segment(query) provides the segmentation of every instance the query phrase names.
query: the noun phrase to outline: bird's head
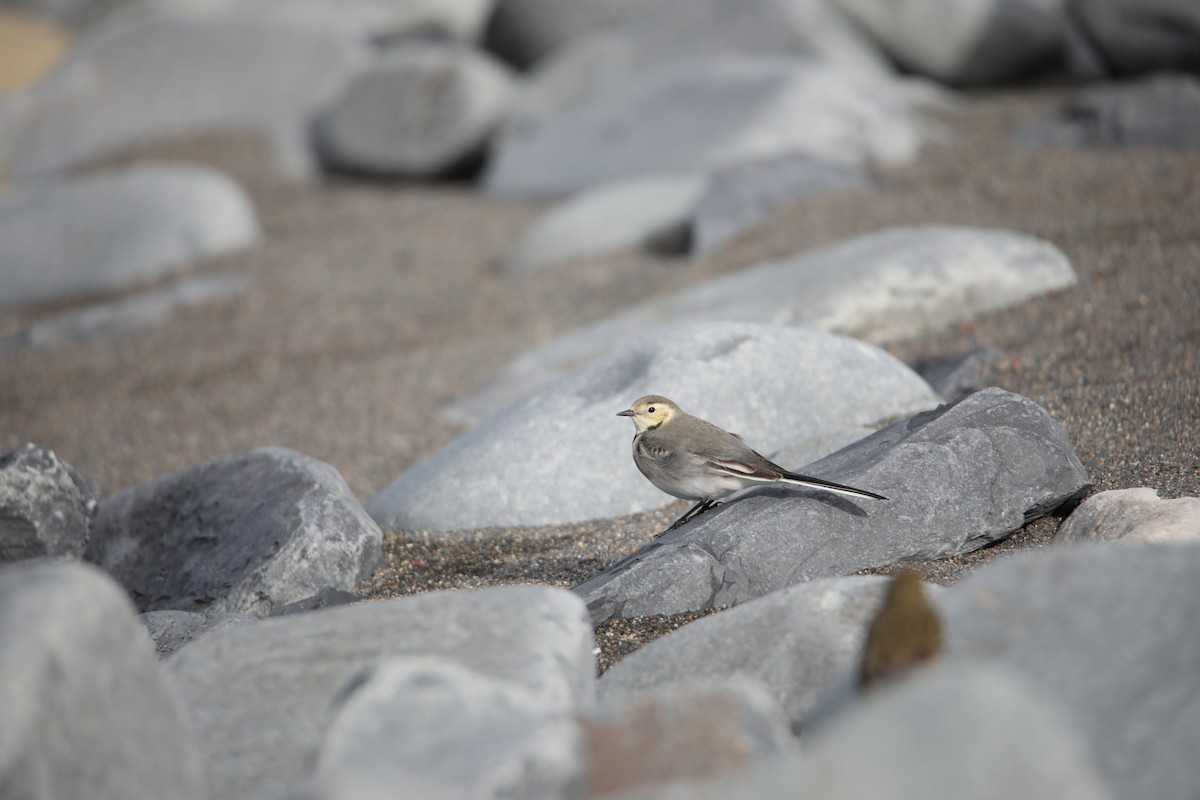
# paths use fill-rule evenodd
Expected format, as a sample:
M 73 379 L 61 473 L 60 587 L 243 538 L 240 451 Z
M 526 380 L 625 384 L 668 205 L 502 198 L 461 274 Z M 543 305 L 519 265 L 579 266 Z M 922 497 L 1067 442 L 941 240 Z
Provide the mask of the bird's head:
M 627 410 L 618 412 L 618 416 L 625 416 L 630 417 L 639 433 L 646 430 L 656 428 L 673 418 L 681 412 L 678 406 L 667 398 L 656 395 L 649 395 L 636 400 Z

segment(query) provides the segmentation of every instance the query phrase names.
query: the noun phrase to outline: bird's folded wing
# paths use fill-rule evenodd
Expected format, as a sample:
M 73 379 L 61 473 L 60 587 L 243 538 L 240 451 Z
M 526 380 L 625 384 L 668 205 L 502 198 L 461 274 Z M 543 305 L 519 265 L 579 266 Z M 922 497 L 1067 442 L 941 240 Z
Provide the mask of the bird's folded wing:
M 731 476 L 750 480 L 769 481 L 776 481 L 782 476 L 779 472 L 736 460 L 710 458 L 705 462 L 711 469 Z

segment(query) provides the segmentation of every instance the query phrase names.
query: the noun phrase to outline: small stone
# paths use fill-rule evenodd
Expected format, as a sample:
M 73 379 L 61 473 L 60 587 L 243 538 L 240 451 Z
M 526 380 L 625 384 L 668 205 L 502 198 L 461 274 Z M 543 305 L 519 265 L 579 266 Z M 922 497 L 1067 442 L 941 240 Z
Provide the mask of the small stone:
M 1124 543 L 1200 542 L 1200 497 L 1185 497 L 1167 500 L 1159 498 L 1156 490 L 1145 487 L 1105 491 L 1087 498 L 1067 519 L 1059 529 L 1055 537 L 1055 543 L 1068 543 L 1088 541 L 1116 541 Z
M 29 443 L 0 456 L 0 564 L 46 557 L 81 558 L 87 546 L 91 522 L 97 508 L 96 494 L 76 471 L 47 448 Z

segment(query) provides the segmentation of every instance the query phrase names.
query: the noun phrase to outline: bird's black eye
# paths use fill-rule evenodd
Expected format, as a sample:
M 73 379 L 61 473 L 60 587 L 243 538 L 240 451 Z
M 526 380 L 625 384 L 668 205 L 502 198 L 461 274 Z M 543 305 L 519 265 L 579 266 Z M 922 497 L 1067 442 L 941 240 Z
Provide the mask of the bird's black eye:
M 647 408 L 647 413 L 651 413 L 651 414 L 655 412 L 655 406 L 651 406 Z

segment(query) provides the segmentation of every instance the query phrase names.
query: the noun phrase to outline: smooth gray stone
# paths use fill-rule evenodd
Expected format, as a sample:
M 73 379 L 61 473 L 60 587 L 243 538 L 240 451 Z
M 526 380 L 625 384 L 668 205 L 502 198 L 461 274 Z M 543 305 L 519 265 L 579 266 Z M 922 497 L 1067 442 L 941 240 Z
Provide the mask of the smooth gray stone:
M 374 570 L 382 557 L 382 534 L 333 467 L 285 448 L 270 447 L 180 470 L 103 500 L 94 521 L 86 558 L 118 578 L 141 611 L 168 609 L 238 612 L 264 617 L 285 604 L 303 599 L 327 587 L 351 590 Z
M 597 696 L 603 705 L 645 694 L 651 696 L 679 682 L 744 675 L 761 682 L 780 705 L 790 725 L 797 729 L 841 676 L 857 667 L 868 627 L 886 596 L 888 578 L 881 576 L 850 576 L 815 580 L 791 586 L 699 620 L 655 640 L 615 664 L 597 682 Z
M 1200 497 L 1184 497 L 1173 499 L 1160 499 L 1155 489 L 1143 487 L 1101 492 L 1088 498 L 1067 518 L 1055 535 L 1055 543 L 1066 543 L 1096 541 L 1113 541 L 1141 543 L 1200 542 Z
M 0 567 L 0 794 L 7 800 L 54 800 L 58 798 L 94 798 L 98 800 L 202 800 L 205 796 L 199 752 L 174 687 L 156 661 L 152 647 L 121 589 L 93 567 L 72 563 L 33 563 Z
M 50 449 L 30 443 L 0 455 L 0 564 L 44 557 L 62 557 L 81 558 L 87 545 L 91 521 L 97 509 L 97 499 L 93 490 L 72 467 L 64 462 Z
M 1050 63 L 1060 56 L 1063 46 L 1063 24 L 1060 15 L 1027 0 L 958 0 L 950 4 L 937 0 L 908 0 L 901 4 L 889 0 L 835 0 L 834 4 L 858 24 L 905 70 L 951 85 L 964 86 L 1010 82 Z
M 1196 796 L 1196 753 L 1200 751 L 1200 639 L 1195 633 L 1200 604 L 1196 579 L 1200 572 L 1200 544 L 1164 544 L 1151 547 L 1118 547 L 1110 545 L 1078 545 L 1045 549 L 998 561 L 968 577 L 935 601 L 945 626 L 947 654 L 986 659 L 1013 668 L 1062 704 L 1078 724 L 1114 797 L 1180 799 Z
M 539 125 L 510 120 L 497 138 L 484 178 L 484 189 L 495 195 L 537 198 L 558 198 L 615 179 L 656 173 L 705 171 L 741 160 L 797 152 L 831 163 L 858 165 L 870 162 L 899 165 L 914 158 L 926 135 L 901 84 L 890 77 L 836 66 L 814 59 L 740 55 L 676 63 L 596 92 L 590 99 L 552 113 Z
M 161 610 L 141 614 L 139 618 L 153 642 L 159 659 L 165 659 L 187 644 L 208 631 L 227 626 L 256 621 L 257 618 L 248 615 L 223 613 L 218 612 L 206 613 L 172 610 Z
M 315 781 L 320 785 L 336 785 L 343 776 L 401 787 L 415 779 L 419 785 L 439 786 L 467 797 L 565 797 L 582 783 L 584 768 L 583 738 L 573 714 L 512 680 L 494 677 L 443 658 L 415 656 L 389 659 L 369 665 L 353 678 L 334 702 L 333 715 L 318 754 Z
M 1071 0 L 1067 4 L 1068 12 L 1083 36 L 1093 45 L 1109 69 L 1117 74 L 1134 74 L 1165 70 L 1200 71 L 1200 5 L 1190 0 Z
M 253 207 L 239 185 L 223 174 L 193 166 L 157 164 L 140 166 L 63 181 L 21 184 L 0 195 L 0 303 L 32 303 L 122 289 L 186 269 L 201 261 L 248 247 L 259 239 L 259 227 Z
M 688 411 L 744 436 L 749 445 L 763 451 L 813 437 L 827 428 L 859 426 L 933 407 L 938 401 L 930 386 L 889 354 L 852 339 L 786 326 L 749 323 L 709 323 L 662 330 L 593 360 L 480 425 L 413 466 L 367 502 L 367 510 L 383 527 L 413 530 L 449 531 L 498 526 L 557 524 L 643 512 L 673 501 L 642 477 L 631 459 L 632 425 L 614 415 L 644 394 L 666 394 Z
M 389 48 L 377 63 L 357 76 L 316 120 L 315 139 L 324 164 L 330 168 L 373 175 L 424 178 L 443 176 L 478 159 L 507 107 L 513 81 L 510 70 L 486 55 L 466 46 L 447 43 L 412 41 Z
M 280 617 L 214 631 L 187 646 L 167 661 L 188 707 L 206 763 L 210 796 L 230 800 L 277 795 L 310 779 L 312 757 L 333 719 L 333 702 L 363 667 L 396 656 L 441 657 L 496 679 L 514 682 L 547 704 L 568 714 L 590 704 L 594 688 L 593 638 L 583 605 L 570 593 L 560 589 L 530 586 L 433 593 Z
M 9 173 L 19 179 L 64 171 L 153 141 L 218 132 L 235 132 L 261 136 L 268 145 L 290 141 L 292 146 L 272 151 L 281 168 L 303 169 L 304 165 L 288 165 L 306 154 L 294 148 L 295 140 L 307 132 L 310 117 L 368 62 L 368 44 L 330 21 L 328 12 L 316 19 L 281 11 L 274 14 L 242 13 L 227 4 L 221 9 L 154 8 L 116 15 L 88 31 L 72 48 L 68 58 L 45 80 L 3 104 L 0 115 L 0 154 Z
M 784 487 L 756 489 L 671 531 L 574 589 L 587 601 L 594 623 L 631 615 L 627 598 L 635 597 L 638 614 L 674 614 L 736 604 L 812 578 L 847 574 L 912 558 L 936 559 L 969 552 L 1008 536 L 1030 521 L 1081 495 L 1088 485 L 1087 476 L 1060 423 L 1032 401 L 994 387 L 896 424 L 800 470 L 804 473 L 877 492 L 889 501 L 859 500 Z M 677 597 L 671 586 L 698 580 L 701 574 L 711 587 L 706 597 Z M 684 548 L 692 556 L 684 573 L 678 557 Z M 662 598 L 656 607 L 648 607 L 655 596 Z
M 1077 279 L 1065 254 L 1046 241 L 1013 232 L 950 226 L 893 227 L 779 261 L 769 262 L 649 300 L 599 322 L 576 329 L 515 359 L 474 393 L 454 403 L 443 413 L 454 422 L 473 423 L 542 387 L 567 370 L 599 354 L 687 323 L 718 321 L 765 321 L 832 331 L 877 343 L 914 336 L 1075 284 Z

